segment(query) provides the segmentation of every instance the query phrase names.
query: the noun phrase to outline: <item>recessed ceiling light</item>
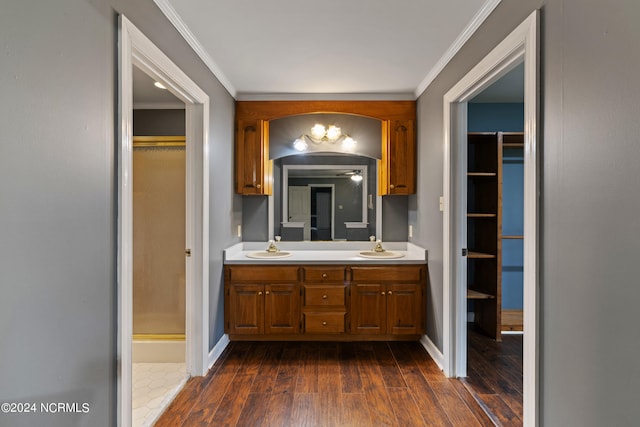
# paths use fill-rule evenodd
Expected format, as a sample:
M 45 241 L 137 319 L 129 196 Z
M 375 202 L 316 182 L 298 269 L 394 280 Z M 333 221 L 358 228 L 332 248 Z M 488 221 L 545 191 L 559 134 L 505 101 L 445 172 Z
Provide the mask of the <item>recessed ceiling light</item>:
M 161 83 L 156 81 L 154 84 L 155 87 L 162 89 L 168 89 Z

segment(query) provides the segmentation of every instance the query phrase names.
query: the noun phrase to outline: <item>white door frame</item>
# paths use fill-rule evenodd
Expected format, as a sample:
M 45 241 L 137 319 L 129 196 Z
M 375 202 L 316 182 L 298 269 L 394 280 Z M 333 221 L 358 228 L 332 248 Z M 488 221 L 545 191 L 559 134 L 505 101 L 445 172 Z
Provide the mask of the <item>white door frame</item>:
M 525 143 L 524 156 L 524 334 L 523 386 L 524 426 L 537 426 L 539 422 L 538 413 L 538 200 L 538 100 L 539 96 L 538 79 L 538 32 L 539 20 L 537 9 L 444 95 L 444 177 L 443 258 L 443 299 L 444 321 L 443 350 L 445 375 L 452 377 L 466 377 L 467 354 L 466 281 L 466 258 L 462 256 L 462 249 L 466 247 L 466 164 L 467 102 L 524 60 L 525 71 L 524 122 Z
M 209 97 L 182 71 L 122 14 L 119 20 L 119 78 L 118 187 L 118 239 L 117 246 L 118 326 L 117 357 L 118 426 L 129 427 L 132 421 L 131 393 L 132 359 L 131 355 L 133 282 L 132 229 L 133 185 L 132 139 L 133 119 L 133 92 L 132 69 L 134 65 L 156 80 L 162 83 L 186 105 L 186 249 L 190 249 L 192 255 L 186 258 L 186 355 L 187 374 L 194 376 L 206 375 L 209 347 L 209 272 L 208 268 L 209 262 L 209 152 L 208 139 L 209 117 Z

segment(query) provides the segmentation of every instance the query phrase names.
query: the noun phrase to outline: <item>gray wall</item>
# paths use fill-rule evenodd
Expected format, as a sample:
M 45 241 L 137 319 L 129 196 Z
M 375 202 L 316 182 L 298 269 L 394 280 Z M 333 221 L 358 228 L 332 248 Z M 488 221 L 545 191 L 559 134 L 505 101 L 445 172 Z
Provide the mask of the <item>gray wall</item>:
M 640 348 L 640 333 L 636 325 L 637 302 L 640 298 L 636 266 L 640 245 L 640 200 L 637 196 L 640 183 L 637 162 L 640 157 L 640 102 L 640 86 L 636 83 L 640 70 L 640 55 L 636 45 L 640 37 L 640 3 L 629 0 L 612 0 L 607 2 L 576 0 L 526 0 L 503 2 L 418 100 L 419 171 L 418 195 L 410 199 L 410 223 L 414 225 L 415 241 L 429 248 L 430 296 L 428 336 L 441 348 L 442 342 L 442 215 L 438 210 L 438 196 L 442 194 L 443 118 L 442 96 L 474 65 L 536 8 L 541 6 L 541 141 L 542 149 L 540 264 L 540 397 L 542 426 L 560 426 L 636 425 L 640 414 L 635 397 L 640 386 L 640 368 L 635 360 Z
M 185 109 L 135 109 L 133 112 L 133 135 L 140 136 L 181 136 L 185 135 Z
M 116 147 L 117 11 L 122 11 L 211 97 L 210 131 L 212 180 L 211 185 L 211 344 L 222 334 L 221 249 L 234 241 L 233 231 L 240 222 L 240 203 L 232 192 L 232 154 L 234 101 L 150 0 L 129 1 L 123 0 L 61 0 L 55 1 L 3 0 L 0 16 L 0 95 L 0 273 L 0 402 L 89 402 L 90 410 L 88 414 L 26 415 L 0 415 L 0 426 L 111 426 L 116 424 L 116 195 Z

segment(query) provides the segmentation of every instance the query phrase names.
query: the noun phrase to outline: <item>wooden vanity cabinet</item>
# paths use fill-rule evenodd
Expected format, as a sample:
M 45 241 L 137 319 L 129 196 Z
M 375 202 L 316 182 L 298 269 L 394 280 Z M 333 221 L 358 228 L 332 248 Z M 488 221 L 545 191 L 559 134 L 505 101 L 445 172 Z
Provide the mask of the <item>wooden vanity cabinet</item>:
M 382 158 L 379 162 L 379 195 L 403 195 L 416 194 L 416 169 L 417 165 L 416 152 L 415 125 L 413 120 L 403 120 L 388 120 L 382 122 L 383 141 L 382 148 Z
M 272 195 L 272 161 L 269 160 L 269 146 L 268 142 L 269 130 L 268 121 L 264 120 L 238 120 L 236 126 L 235 161 L 236 165 L 236 193 L 244 195 Z
M 382 156 L 378 163 L 378 187 L 380 195 L 404 195 L 415 194 L 417 170 L 415 127 L 416 121 L 416 101 L 238 101 L 236 105 L 236 149 L 235 192 L 244 195 L 272 195 L 272 163 L 269 159 L 269 121 L 286 117 L 325 112 L 335 114 L 353 114 L 380 120 L 382 130 L 381 145 Z
M 300 330 L 300 288 L 298 282 L 298 267 L 282 267 L 278 268 L 259 266 L 247 266 L 240 268 L 226 268 L 225 273 L 225 332 L 230 334 L 249 335 L 272 334 L 298 334 Z
M 425 309 L 424 286 L 426 271 L 424 266 L 396 266 L 392 267 L 352 267 L 351 304 L 351 334 L 360 334 L 415 335 L 425 333 L 424 316 Z
M 284 266 L 246 265 L 225 265 L 225 332 L 229 334 L 231 340 L 335 340 L 341 341 L 358 340 L 417 340 L 425 332 L 426 288 L 427 265 L 288 265 Z

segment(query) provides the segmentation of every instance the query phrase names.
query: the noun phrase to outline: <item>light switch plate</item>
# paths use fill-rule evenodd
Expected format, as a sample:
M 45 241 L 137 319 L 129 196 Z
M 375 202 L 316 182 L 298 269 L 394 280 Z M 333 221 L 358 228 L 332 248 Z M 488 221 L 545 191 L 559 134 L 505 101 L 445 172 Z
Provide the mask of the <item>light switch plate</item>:
M 444 198 L 445 197 L 441 196 L 439 198 L 439 210 L 442 212 L 444 212 Z

